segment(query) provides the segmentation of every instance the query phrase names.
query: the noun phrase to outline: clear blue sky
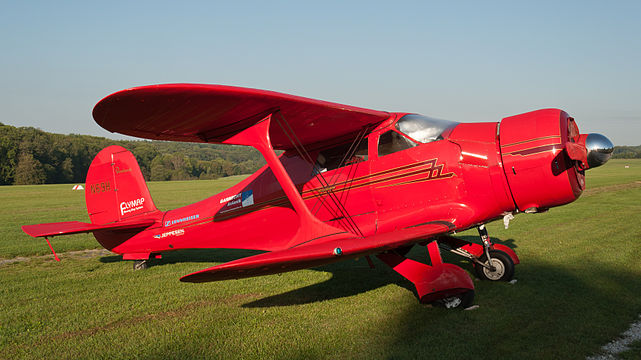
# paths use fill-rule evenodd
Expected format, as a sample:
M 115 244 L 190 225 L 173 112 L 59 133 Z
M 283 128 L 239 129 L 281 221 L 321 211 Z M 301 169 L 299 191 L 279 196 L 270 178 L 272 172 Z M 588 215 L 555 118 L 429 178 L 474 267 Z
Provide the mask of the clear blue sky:
M 34 126 L 50 132 L 111 136 L 91 119 L 91 111 L 96 102 L 110 93 L 133 86 L 177 82 L 210 83 L 260 88 L 381 110 L 414 112 L 457 121 L 497 121 L 504 117 L 540 108 L 559 107 L 575 117 L 582 132 L 601 132 L 618 145 L 641 145 L 641 1 L 472 1 L 468 2 L 342 1 L 255 1 L 190 1 L 174 2 L 152 1 L 0 1 L 0 122 L 16 126 Z

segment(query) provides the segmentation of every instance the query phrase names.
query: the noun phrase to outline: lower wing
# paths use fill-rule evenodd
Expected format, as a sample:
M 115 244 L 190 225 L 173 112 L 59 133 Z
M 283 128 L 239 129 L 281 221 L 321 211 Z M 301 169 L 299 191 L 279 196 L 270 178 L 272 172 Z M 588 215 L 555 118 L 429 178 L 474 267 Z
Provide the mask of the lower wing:
M 265 253 L 236 260 L 183 276 L 180 280 L 184 282 L 204 282 L 251 277 L 285 272 L 317 266 L 337 261 L 385 251 L 434 236 L 452 231 L 454 227 L 451 223 L 442 221 L 434 221 L 391 232 L 364 237 L 355 237 L 351 236 L 327 241 L 316 240 L 305 244 L 282 250 Z

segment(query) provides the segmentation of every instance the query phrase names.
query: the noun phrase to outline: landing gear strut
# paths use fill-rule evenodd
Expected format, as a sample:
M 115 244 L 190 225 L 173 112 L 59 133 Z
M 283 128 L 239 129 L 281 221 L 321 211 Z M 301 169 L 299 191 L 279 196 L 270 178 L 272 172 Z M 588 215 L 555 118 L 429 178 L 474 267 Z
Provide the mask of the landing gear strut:
M 499 281 L 509 281 L 513 278 L 515 265 L 519 263 L 519 259 L 515 252 L 510 248 L 504 245 L 492 243 L 488 235 L 487 229 L 482 225 L 477 228 L 483 245 L 481 245 L 445 235 L 437 238 L 439 245 L 455 254 L 468 258 L 473 263 L 476 275 L 482 280 Z
M 495 271 L 491 257 L 490 250 L 493 245 L 488 235 L 487 230 L 484 225 L 480 225 L 478 228 L 479 235 L 482 241 L 484 249 L 484 255 L 487 260 L 480 263 L 486 264 L 487 268 L 491 271 Z
M 509 255 L 502 251 L 498 250 L 489 250 L 490 257 L 489 260 L 484 255 L 477 260 L 483 264 L 488 266 L 482 266 L 475 263 L 474 266 L 476 275 L 482 280 L 499 281 L 509 281 L 513 278 L 515 266 Z
M 503 251 L 495 249 L 495 245 L 490 240 L 487 230 L 484 225 L 480 225 L 478 228 L 479 235 L 482 241 L 484 250 L 484 254 L 474 261 L 475 272 L 480 279 L 494 281 L 510 281 L 513 276 L 515 263 L 509 255 Z
M 484 226 L 479 226 L 478 230 L 482 245 L 446 235 L 439 236 L 426 243 L 431 265 L 425 264 L 409 259 L 404 256 L 412 248 L 409 246 L 378 254 L 377 257 L 406 279 L 413 283 L 421 303 L 430 303 L 447 308 L 466 308 L 472 305 L 474 297 L 474 287 L 472 279 L 463 269 L 453 264 L 444 263 L 441 257 L 440 248 L 448 250 L 456 254 L 467 258 L 473 262 L 477 276 L 481 279 L 496 281 L 508 281 L 512 279 L 514 272 L 514 266 L 519 263 L 518 257 L 512 249 L 504 245 L 492 243 Z

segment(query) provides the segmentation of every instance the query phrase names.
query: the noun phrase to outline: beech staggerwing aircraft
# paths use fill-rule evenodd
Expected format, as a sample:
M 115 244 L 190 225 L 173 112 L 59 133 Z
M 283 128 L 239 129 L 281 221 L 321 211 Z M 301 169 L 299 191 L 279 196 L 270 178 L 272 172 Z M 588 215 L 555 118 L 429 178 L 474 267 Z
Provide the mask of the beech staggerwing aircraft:
M 464 308 L 473 302 L 474 286 L 470 275 L 459 266 L 443 262 L 440 251 L 445 249 L 470 260 L 479 279 L 509 282 L 520 259 L 511 248 L 491 241 L 483 224 L 502 219 L 507 222 L 517 213 L 535 213 L 575 201 L 585 188 L 585 170 L 604 164 L 613 152 L 613 144 L 601 134 L 581 134 L 574 119 L 560 109 L 537 110 L 492 122 L 462 123 L 440 120 L 416 114 L 378 111 L 268 91 L 218 85 L 166 84 L 125 89 L 103 98 L 93 109 L 94 121 L 107 130 L 146 139 L 253 146 L 262 154 L 268 164 L 231 188 L 199 202 L 173 210 L 159 211 L 155 206 L 135 157 L 121 146 L 109 146 L 98 153 L 87 172 L 85 194 L 90 223 L 76 221 L 22 226 L 30 236 L 47 238 L 60 235 L 91 232 L 103 247 L 134 262 L 134 268 L 146 268 L 149 259 L 161 257 L 162 253 L 183 249 L 214 248 L 252 249 L 266 252 L 214 266 L 182 277 L 183 282 L 205 282 L 258 276 L 308 268 L 350 258 L 375 256 L 415 285 L 419 301 Z M 415 243 L 426 246 L 429 264 L 404 257 Z M 478 227 L 479 241 L 471 242 L 452 236 L 457 232 Z

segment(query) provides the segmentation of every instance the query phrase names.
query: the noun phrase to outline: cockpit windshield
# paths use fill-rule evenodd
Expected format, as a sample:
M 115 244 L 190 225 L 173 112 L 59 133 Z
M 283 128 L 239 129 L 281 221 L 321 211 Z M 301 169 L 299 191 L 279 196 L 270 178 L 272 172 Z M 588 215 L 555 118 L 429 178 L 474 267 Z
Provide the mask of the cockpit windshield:
M 443 135 L 446 131 L 451 129 L 458 125 L 458 122 L 436 119 L 416 114 L 408 114 L 399 119 L 395 125 L 396 129 L 413 139 L 421 143 L 426 143 L 444 139 Z

